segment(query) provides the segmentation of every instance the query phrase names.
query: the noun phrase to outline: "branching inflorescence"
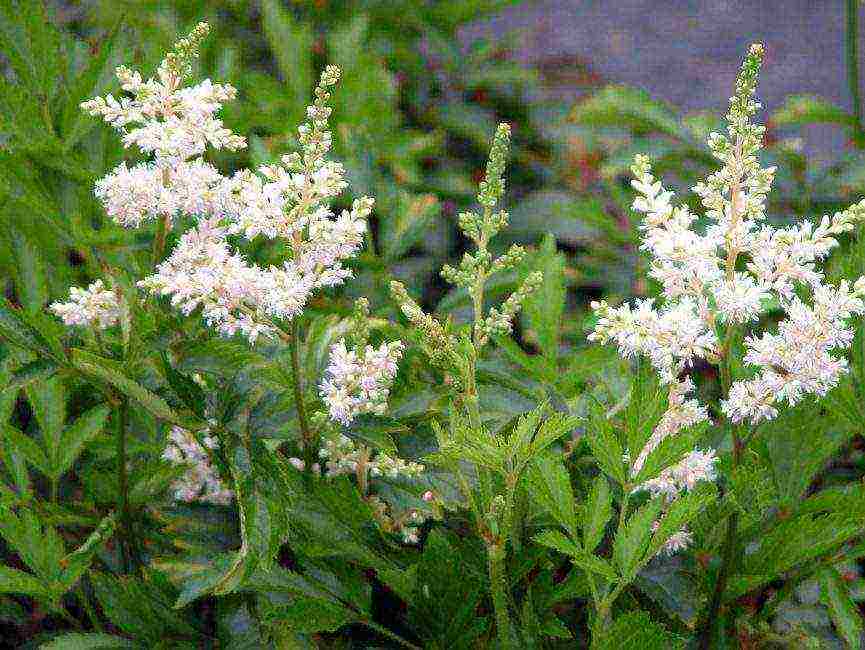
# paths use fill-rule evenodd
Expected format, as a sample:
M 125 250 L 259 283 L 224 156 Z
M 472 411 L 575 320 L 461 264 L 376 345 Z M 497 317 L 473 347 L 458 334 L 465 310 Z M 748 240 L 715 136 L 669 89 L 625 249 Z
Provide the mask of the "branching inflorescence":
M 246 145 L 244 139 L 225 128 L 216 115 L 222 104 L 235 98 L 235 88 L 206 80 L 194 86 L 183 86 L 199 43 L 208 30 L 202 23 L 168 55 L 159 67 L 156 77 L 143 82 L 140 74 L 121 66 L 116 74 L 128 96 L 119 100 L 110 95 L 83 103 L 83 108 L 121 131 L 125 147 L 136 146 L 154 159 L 129 169 L 124 162 L 96 184 L 96 194 L 111 217 L 123 227 L 137 227 L 150 220 L 161 219 L 168 228 L 182 215 L 197 217 L 198 223 L 183 235 L 175 249 L 140 286 L 156 294 L 170 297 L 172 303 L 188 315 L 199 307 L 206 322 L 227 336 L 240 332 L 254 342 L 258 336 L 275 334 L 273 319 L 290 320 L 298 315 L 315 289 L 338 285 L 352 274 L 342 263 L 359 251 L 373 200 L 366 197 L 355 200 L 351 208 L 336 215 L 330 203 L 346 188 L 343 165 L 327 159 L 331 147 L 329 89 L 339 80 L 338 68 L 327 66 L 315 91 L 315 103 L 307 108 L 308 121 L 299 128 L 300 151 L 282 157 L 280 163 L 238 172 L 228 178 L 201 157 L 207 148 L 236 150 Z M 251 240 L 260 237 L 287 240 L 292 257 L 278 266 L 262 267 L 251 263 L 230 245 L 231 235 Z
M 649 300 L 613 308 L 605 302 L 592 303 L 599 320 L 590 339 L 615 343 L 624 357 L 642 355 L 649 358 L 669 390 L 669 408 L 646 446 L 636 457 L 631 470 L 636 475 L 649 453 L 667 437 L 709 418 L 708 409 L 686 396 L 694 389 L 693 381 L 683 376 L 698 359 L 721 366 L 725 385 L 721 411 L 735 424 L 756 424 L 776 417 L 781 404 L 794 405 L 807 395 L 825 396 L 846 370 L 847 361 L 836 353 L 848 347 L 854 336 L 846 321 L 864 310 L 865 279 L 833 285 L 826 283 L 819 265 L 837 243 L 835 236 L 851 231 L 865 216 L 865 200 L 816 224 L 807 221 L 782 229 L 765 222 L 765 205 L 776 168 L 761 166 L 757 157 L 765 128 L 751 120 L 761 106 L 753 99 L 764 49 L 759 44 L 752 46 L 741 69 L 727 116 L 728 134 L 712 133 L 708 140 L 710 151 L 723 167 L 693 188 L 706 211 L 702 220 L 685 205 L 673 205 L 671 195 L 652 174 L 648 158 L 636 156 L 632 185 L 639 194 L 632 207 L 643 214 L 641 247 L 651 255 L 650 275 L 664 288 L 662 304 Z M 671 498 L 699 480 L 714 479 L 714 452 L 696 450 L 641 488 Z M 786 314 L 775 331 L 755 331 L 745 337 L 744 363 L 755 370 L 753 377 L 732 379 L 729 360 L 737 331 L 754 325 L 773 303 Z

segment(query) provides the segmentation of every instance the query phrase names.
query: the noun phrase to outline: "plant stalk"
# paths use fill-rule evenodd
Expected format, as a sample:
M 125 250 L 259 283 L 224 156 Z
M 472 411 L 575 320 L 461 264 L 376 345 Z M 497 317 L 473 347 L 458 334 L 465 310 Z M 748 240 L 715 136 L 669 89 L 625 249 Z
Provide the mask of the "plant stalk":
M 738 522 L 738 511 L 734 511 L 728 519 L 725 543 L 722 558 L 722 563 L 717 577 L 713 594 L 706 619 L 702 627 L 699 644 L 700 650 L 710 650 L 716 621 L 720 611 L 727 582 L 735 560 L 735 552 Z M 738 434 L 738 427 L 733 427 L 732 433 L 733 443 L 732 472 L 734 473 L 739 464 L 743 446 L 742 441 Z
M 505 549 L 503 541 L 497 541 L 487 546 L 488 556 L 488 565 L 496 625 L 498 643 L 501 648 L 515 648 L 512 625 L 508 609 L 507 582 L 505 568 Z
M 122 399 L 116 411 L 116 433 L 119 506 L 121 524 L 119 537 L 123 572 L 128 574 L 131 569 L 131 546 L 133 537 L 131 512 L 129 504 L 129 491 L 127 467 L 127 434 L 128 404 L 126 399 Z
M 314 436 L 308 420 L 304 398 L 305 385 L 300 360 L 298 341 L 298 328 L 296 323 L 293 319 L 289 324 L 287 341 L 290 349 L 294 396 L 302 439 L 304 459 L 304 472 L 308 477 L 312 478 L 312 467 L 315 461 Z

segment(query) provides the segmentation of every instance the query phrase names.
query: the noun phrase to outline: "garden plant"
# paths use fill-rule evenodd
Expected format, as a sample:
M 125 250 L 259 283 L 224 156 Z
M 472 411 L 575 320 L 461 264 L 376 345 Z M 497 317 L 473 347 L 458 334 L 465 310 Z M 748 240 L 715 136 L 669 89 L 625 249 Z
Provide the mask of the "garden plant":
M 508 167 L 513 139 L 519 139 L 517 168 L 531 187 L 533 142 L 503 121 L 483 134 L 489 145 L 485 165 L 464 147 L 470 171 L 451 182 L 409 150 L 435 146 L 407 127 L 391 139 L 354 102 L 394 100 L 383 74 L 359 91 L 357 79 L 322 55 L 308 62 L 318 75 L 285 79 L 288 107 L 263 100 L 264 72 L 234 85 L 199 74 L 212 26 L 199 21 L 152 66 L 118 59 L 129 32 L 116 25 L 98 52 L 52 25 L 40 4 L 0 6 L 7 73 L 0 81 L 0 181 L 5 292 L 0 308 L 0 636 L 10 647 L 87 648 L 711 648 L 862 647 L 865 540 L 862 425 L 865 411 L 865 198 L 813 219 L 768 214 L 777 166 L 765 166 L 757 87 L 765 48 L 755 43 L 745 53 L 723 122 L 697 156 L 707 171 L 680 203 L 666 187 L 694 174 L 666 156 L 662 174 L 642 152 L 629 161 L 630 183 L 609 183 L 634 216 L 635 231 L 620 232 L 609 248 L 634 257 L 633 296 L 574 294 L 572 260 L 534 214 L 537 233 L 510 235 Z M 265 30 L 312 48 L 312 29 L 276 3 L 263 2 Z M 610 98 L 596 96 L 574 111 L 583 122 Z M 417 24 L 458 25 L 418 11 Z M 271 133 L 287 114 L 295 120 L 292 133 Z M 275 57 L 286 67 L 297 52 L 287 45 Z M 357 22 L 345 29 L 359 43 L 366 27 Z M 246 88 L 267 111 L 243 105 Z M 477 188 L 436 197 L 473 179 Z M 454 204 L 451 224 L 439 202 Z

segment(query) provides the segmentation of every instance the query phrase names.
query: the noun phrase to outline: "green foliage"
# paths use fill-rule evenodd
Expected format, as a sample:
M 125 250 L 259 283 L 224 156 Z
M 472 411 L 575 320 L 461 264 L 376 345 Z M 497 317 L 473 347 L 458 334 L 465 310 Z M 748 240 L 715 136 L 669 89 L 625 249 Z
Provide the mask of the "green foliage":
M 633 469 L 672 401 L 648 360 L 628 361 L 585 343 L 587 297 L 653 296 L 621 177 L 635 151 L 653 151 L 659 168 L 689 184 L 713 162 L 700 145 L 715 119 L 685 114 L 632 88 L 608 86 L 573 108 L 565 125 L 524 99 L 536 92 L 537 77 L 504 55 L 507 43 L 463 44 L 457 32 L 507 3 L 488 0 L 290 3 L 267 0 L 90 3 L 71 24 L 39 3 L 13 0 L 0 6 L 0 152 L 0 417 L 0 630 L 33 647 L 56 648 L 566 648 L 658 650 L 696 644 L 719 583 L 731 515 L 738 521 L 714 639 L 783 643 L 799 637 L 783 625 L 819 611 L 823 637 L 856 648 L 860 642 L 865 520 L 861 427 L 865 397 L 865 326 L 857 323 L 849 374 L 821 403 L 804 402 L 759 427 L 734 451 L 727 426 L 696 425 L 664 439 Z M 333 145 L 351 180 L 351 194 L 376 196 L 376 212 L 347 286 L 325 292 L 272 340 L 219 339 L 195 311 L 186 315 L 141 292 L 135 283 L 152 270 L 159 236 L 168 250 L 193 220 L 178 216 L 174 231 L 121 229 L 93 198 L 93 183 L 122 159 L 136 160 L 78 106 L 96 94 L 121 94 L 111 74 L 117 64 L 134 61 L 148 75 L 178 34 L 205 17 L 212 23 L 197 60 L 179 53 L 174 65 L 237 85 L 240 100 L 224 112 L 226 126 L 250 136 L 248 149 L 215 158 L 222 171 L 273 161 L 293 143 L 319 69 L 330 62 L 343 68 L 343 82 L 334 92 Z M 333 344 L 342 339 L 364 344 L 400 339 L 407 343 L 385 415 L 363 415 L 345 428 L 328 421 L 319 390 Z M 861 153 L 854 150 L 831 170 L 820 170 L 781 140 L 769 147 L 783 191 L 770 216 L 840 205 L 865 176 Z M 119 323 L 102 331 L 63 327 L 46 307 L 97 277 L 118 295 Z M 668 499 L 643 489 L 692 449 L 712 446 L 719 455 L 717 484 L 700 484 Z M 855 136 L 855 117 L 821 98 L 792 96 L 771 117 L 775 129 L 831 124 Z M 181 498 L 184 478 L 202 466 L 170 460 L 178 427 L 195 439 L 226 499 Z M 843 242 L 832 278 L 865 273 L 865 236 Z M 721 378 L 700 366 L 685 370 L 717 421 Z M 380 455 L 425 463 L 420 477 L 366 472 L 364 465 Z M 250 262 L 281 264 L 288 247 L 260 238 L 238 245 Z M 318 453 L 341 434 L 357 446 L 353 464 L 337 467 Z M 576 142 L 597 165 L 586 185 L 568 168 Z M 802 585 L 819 587 L 806 613 Z M 685 532 L 691 541 L 674 555 L 670 550 Z M 776 315 L 770 304 L 760 316 L 768 324 Z

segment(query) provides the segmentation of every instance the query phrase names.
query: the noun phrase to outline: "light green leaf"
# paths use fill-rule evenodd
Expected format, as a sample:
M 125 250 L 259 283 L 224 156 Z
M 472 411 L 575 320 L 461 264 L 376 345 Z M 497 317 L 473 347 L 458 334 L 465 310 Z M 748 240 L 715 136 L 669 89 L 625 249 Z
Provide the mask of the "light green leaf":
M 616 618 L 612 625 L 603 631 L 603 637 L 593 646 L 593 650 L 681 650 L 684 646 L 684 640 L 669 633 L 659 624 L 653 621 L 647 613 L 639 611 L 631 611 Z
M 5 440 L 10 452 L 16 452 L 22 456 L 30 464 L 41 473 L 45 476 L 52 476 L 52 466 L 44 451 L 34 439 L 9 424 L 3 428 Z
M 59 129 L 63 137 L 64 150 L 69 151 L 99 122 L 81 109 L 80 103 L 101 94 L 114 77 L 114 73 L 123 52 L 123 41 L 120 37 L 120 27 L 119 22 L 108 34 L 99 40 L 99 51 L 89 58 L 85 67 L 70 85 L 67 102 L 63 105 Z
M 262 28 L 266 39 L 274 55 L 292 110 L 293 122 L 303 115 L 303 108 L 307 103 L 310 92 L 313 86 L 313 64 L 312 60 L 313 36 L 310 23 L 296 21 L 289 10 L 275 0 L 264 0 L 261 4 Z
M 59 454 L 55 471 L 60 475 L 68 471 L 86 444 L 93 439 L 103 430 L 110 411 L 109 407 L 102 405 L 93 408 L 83 414 L 63 431 Z
M 25 319 L 21 311 L 14 308 L 7 300 L 3 299 L 0 303 L 0 336 L 13 344 L 41 355 L 49 357 L 60 363 L 63 361 L 62 355 L 58 353 L 44 335 Z
M 108 634 L 96 633 L 67 633 L 60 636 L 56 637 L 50 641 L 41 645 L 39 650 L 113 650 L 121 648 L 128 648 L 133 647 L 133 643 L 125 638 Z
M 660 513 L 662 506 L 662 499 L 653 499 L 642 506 L 628 517 L 627 522 L 623 529 L 618 530 L 613 543 L 613 558 L 622 575 L 629 579 L 633 577 L 641 566 L 651 558 L 650 549 L 650 542 L 653 534 L 652 526 Z
M 537 543 L 558 551 L 568 556 L 576 566 L 605 577 L 614 581 L 618 577 L 612 566 L 603 558 L 587 553 L 574 542 L 559 531 L 547 530 L 535 536 L 533 540 Z
M 434 196 L 430 194 L 416 195 L 401 193 L 398 198 L 396 210 L 387 218 L 380 221 L 380 242 L 382 253 L 387 261 L 393 263 L 421 241 L 427 230 L 429 222 L 440 214 L 440 205 Z
M 603 538 L 607 524 L 612 514 L 612 495 L 606 478 L 602 475 L 598 475 L 594 480 L 586 508 L 586 514 L 583 525 L 583 534 L 584 546 L 587 552 L 593 553 Z
M 269 608 L 267 616 L 270 623 L 275 625 L 284 626 L 293 631 L 304 633 L 333 632 L 355 619 L 355 614 L 342 604 L 329 599 L 300 596 L 293 599 L 290 603 Z
M 553 516 L 557 523 L 569 531 L 570 535 L 575 535 L 578 526 L 574 505 L 574 498 L 568 473 L 560 459 L 555 456 L 547 455 L 535 460 L 528 468 L 526 474 L 526 481 L 528 489 L 533 501 L 538 503 Z
M 0 593 L 21 594 L 33 597 L 39 599 L 48 599 L 48 593 L 41 581 L 29 574 L 10 567 L 0 565 Z
M 49 295 L 48 283 L 45 263 L 39 250 L 32 241 L 17 229 L 13 229 L 11 233 L 11 248 L 14 256 L 16 275 L 16 286 L 19 298 L 24 308 L 28 314 L 36 314 L 43 310 L 48 301 Z
M 630 128 L 638 132 L 660 132 L 676 138 L 687 139 L 687 133 L 681 125 L 675 112 L 668 106 L 654 99 L 645 91 L 633 87 L 612 85 L 604 88 L 575 106 L 571 114 L 571 119 L 578 124 L 594 127 Z
M 843 126 L 852 126 L 855 118 L 847 111 L 823 98 L 811 95 L 790 95 L 782 106 L 772 116 L 772 120 L 775 125 L 780 127 L 799 126 L 806 126 L 814 124 L 833 124 Z
M 836 629 L 846 643 L 848 647 L 855 650 L 862 647 L 863 623 L 861 614 L 856 604 L 852 599 L 847 585 L 837 570 L 833 567 L 827 567 L 820 572 L 819 578 L 821 593 L 821 599 L 828 609 Z
M 112 514 L 103 518 L 99 525 L 88 537 L 82 545 L 61 560 L 62 573 L 60 579 L 63 583 L 66 590 L 71 589 L 77 582 L 80 577 L 89 567 L 95 554 L 108 539 L 113 535 L 116 525 L 116 516 Z
M 533 269 L 543 272 L 543 280 L 541 286 L 529 296 L 523 307 L 523 314 L 530 330 L 534 333 L 543 356 L 552 364 L 558 358 L 562 315 L 564 314 L 566 289 L 564 276 L 565 264 L 564 256 L 557 252 L 555 237 L 548 234 L 544 239 L 539 250 L 534 257 Z
M 122 393 L 136 401 L 154 416 L 186 428 L 196 428 L 198 423 L 183 418 L 177 413 L 160 397 L 127 376 L 123 370 L 116 362 L 76 348 L 72 350 L 72 363 L 77 369 L 86 374 L 109 383 Z
M 596 411 L 593 415 L 591 422 L 591 428 L 587 440 L 597 463 L 606 474 L 621 484 L 625 484 L 628 480 L 627 469 L 623 460 L 624 452 L 611 424 L 601 412 Z

